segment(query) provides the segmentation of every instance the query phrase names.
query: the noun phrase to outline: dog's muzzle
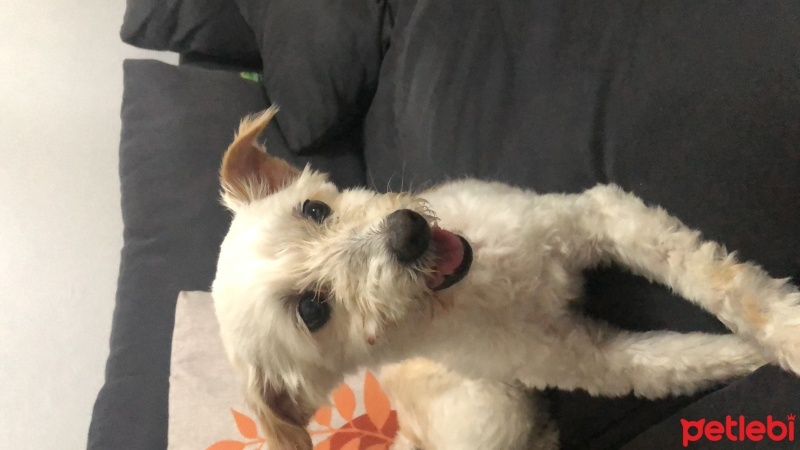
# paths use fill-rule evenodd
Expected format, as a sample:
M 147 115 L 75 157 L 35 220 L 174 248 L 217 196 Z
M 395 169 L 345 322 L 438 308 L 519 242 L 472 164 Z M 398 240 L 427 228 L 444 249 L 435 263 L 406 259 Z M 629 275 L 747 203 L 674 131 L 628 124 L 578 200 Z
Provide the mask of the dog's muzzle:
M 423 216 L 409 209 L 401 209 L 389 214 L 386 219 L 386 228 L 388 235 L 388 246 L 399 262 L 403 264 L 411 264 L 418 260 L 433 246 L 435 266 L 427 279 L 427 286 L 435 291 L 448 288 L 465 277 L 471 266 L 473 256 L 470 244 L 461 236 L 437 227 L 431 227 Z

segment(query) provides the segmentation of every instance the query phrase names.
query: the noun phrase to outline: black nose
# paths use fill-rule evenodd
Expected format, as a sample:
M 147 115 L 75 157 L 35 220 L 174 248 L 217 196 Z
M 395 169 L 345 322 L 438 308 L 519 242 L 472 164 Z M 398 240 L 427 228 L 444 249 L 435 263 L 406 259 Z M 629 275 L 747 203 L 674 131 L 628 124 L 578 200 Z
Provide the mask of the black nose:
M 419 259 L 427 249 L 430 243 L 431 231 L 427 221 L 419 214 L 406 208 L 392 213 L 386 218 L 386 224 L 388 236 L 388 243 L 391 250 L 401 263 L 409 263 Z

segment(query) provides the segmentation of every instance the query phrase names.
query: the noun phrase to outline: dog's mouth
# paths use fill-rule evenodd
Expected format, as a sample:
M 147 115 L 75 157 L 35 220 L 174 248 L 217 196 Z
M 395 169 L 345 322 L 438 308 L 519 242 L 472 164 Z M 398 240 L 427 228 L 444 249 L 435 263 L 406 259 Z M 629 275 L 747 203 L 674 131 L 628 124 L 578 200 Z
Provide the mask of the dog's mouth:
M 472 263 L 473 255 L 471 246 L 464 238 L 456 234 L 434 226 L 431 230 L 431 241 L 435 254 L 435 263 L 432 273 L 428 275 L 427 286 L 434 291 L 439 291 L 447 288 L 462 280 L 468 273 Z

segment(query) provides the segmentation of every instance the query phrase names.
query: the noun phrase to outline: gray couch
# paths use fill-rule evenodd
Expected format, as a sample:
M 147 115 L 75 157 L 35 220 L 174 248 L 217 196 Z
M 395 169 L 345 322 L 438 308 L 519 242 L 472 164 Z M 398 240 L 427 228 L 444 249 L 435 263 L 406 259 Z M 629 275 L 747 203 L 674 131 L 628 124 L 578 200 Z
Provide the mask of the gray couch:
M 298 164 L 309 163 L 332 174 L 339 186 L 368 185 L 381 189 L 416 188 L 463 175 L 499 180 L 547 192 L 576 192 L 600 182 L 614 182 L 669 211 L 779 277 L 800 276 L 800 2 L 793 0 L 670 2 L 568 0 L 529 2 L 502 0 L 451 2 L 427 0 L 270 0 L 173 0 L 129 1 L 121 35 L 126 43 L 182 53 L 179 68 L 152 61 L 126 61 L 119 164 L 125 237 L 105 384 L 96 401 L 89 437 L 91 449 L 161 449 L 166 447 L 169 354 L 176 297 L 179 290 L 209 290 L 217 250 L 230 218 L 218 203 L 217 167 L 240 117 L 277 102 L 283 110 L 265 136 L 271 151 Z M 680 418 L 724 420 L 726 415 L 762 419 L 800 412 L 800 381 L 771 365 L 711 392 L 660 401 L 592 398 L 580 392 L 547 391 L 565 448 L 682 449 Z M 612 267 L 588 273 L 585 313 L 633 330 L 662 329 L 728 332 L 720 323 L 665 290 Z M 795 442 L 740 443 L 736 448 L 794 448 Z M 726 443 L 703 440 L 690 448 L 727 448 Z

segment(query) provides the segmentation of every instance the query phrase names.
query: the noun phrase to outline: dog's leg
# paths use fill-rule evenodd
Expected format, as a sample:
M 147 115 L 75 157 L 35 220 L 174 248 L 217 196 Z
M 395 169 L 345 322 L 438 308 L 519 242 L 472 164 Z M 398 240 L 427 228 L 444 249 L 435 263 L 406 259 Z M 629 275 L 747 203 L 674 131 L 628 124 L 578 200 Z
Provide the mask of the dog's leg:
M 765 363 L 761 350 L 734 335 L 716 335 L 701 333 L 680 333 L 664 331 L 641 333 L 628 332 L 586 319 L 577 317 L 565 323 L 558 339 L 548 346 L 548 354 L 532 363 L 538 366 L 528 371 L 541 379 L 526 378 L 523 372 L 519 378 L 527 384 L 538 387 L 552 386 L 564 389 L 583 389 L 594 395 L 621 396 L 631 393 L 648 398 L 659 398 L 671 395 L 689 394 L 749 373 Z
M 648 207 L 639 199 L 614 186 L 598 186 L 577 196 L 575 219 L 580 229 L 573 255 L 567 258 L 587 267 L 609 259 L 625 266 L 635 273 L 666 285 L 679 294 L 713 313 L 734 332 L 753 340 L 765 348 L 782 367 L 800 374 L 800 295 L 796 287 L 783 280 L 773 279 L 762 269 L 750 263 L 740 263 L 719 244 L 702 240 L 699 232 L 690 229 L 660 208 Z
M 404 450 L 416 448 L 431 450 L 459 449 L 466 450 L 551 450 L 557 448 L 557 432 L 550 422 L 545 406 L 539 407 L 540 398 L 534 399 L 522 385 L 511 385 L 500 381 L 468 378 L 429 360 L 418 358 L 382 367 L 381 382 L 397 412 L 400 429 L 392 450 Z

